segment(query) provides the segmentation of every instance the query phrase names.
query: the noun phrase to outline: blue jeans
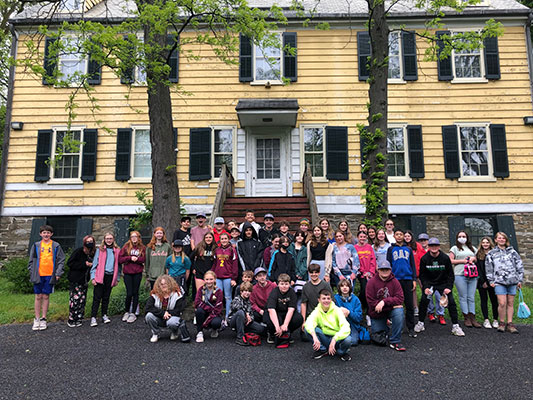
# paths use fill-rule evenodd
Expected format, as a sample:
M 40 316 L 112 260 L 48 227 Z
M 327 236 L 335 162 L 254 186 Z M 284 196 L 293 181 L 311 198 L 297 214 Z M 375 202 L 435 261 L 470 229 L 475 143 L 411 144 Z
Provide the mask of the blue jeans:
M 315 332 L 319 341 L 321 345 L 320 347 L 320 351 L 327 351 L 333 337 L 325 334 L 323 332 L 319 327 L 315 327 Z M 343 340 L 336 342 L 335 346 L 337 353 L 341 356 L 347 353 L 351 346 L 351 337 L 349 336 Z
M 459 297 L 459 301 L 462 312 L 465 314 L 471 313 L 474 314 L 476 313 L 475 306 L 475 295 L 477 288 L 477 282 L 478 278 L 468 278 L 464 276 L 460 275 L 455 275 L 455 284 Z
M 393 344 L 401 342 L 401 335 L 404 323 L 404 312 L 403 308 L 393 308 L 389 313 L 388 317 L 384 318 L 378 319 L 371 318 L 371 326 L 372 332 L 386 331 L 389 335 L 389 341 Z M 390 329 L 387 324 L 387 319 L 391 319 L 392 325 Z
M 429 302 L 427 310 L 428 314 L 433 314 L 433 313 L 436 308 L 436 314 L 442 316 L 444 315 L 445 310 L 440 304 L 440 299 L 441 295 L 438 291 L 434 291 L 434 292 Z
M 223 279 L 216 279 L 216 284 L 219 289 L 223 290 L 224 295 L 225 299 L 225 317 L 227 320 L 230 310 L 230 308 L 232 299 L 232 295 L 231 278 L 227 278 Z
M 352 328 L 351 331 L 350 335 L 349 337 L 351 342 L 351 346 L 357 346 L 359 341 L 359 331 L 356 329 Z
M 494 288 L 496 296 L 497 295 L 510 295 L 515 296 L 517 291 L 517 286 L 516 284 L 512 285 L 506 285 L 496 284 L 495 288 Z

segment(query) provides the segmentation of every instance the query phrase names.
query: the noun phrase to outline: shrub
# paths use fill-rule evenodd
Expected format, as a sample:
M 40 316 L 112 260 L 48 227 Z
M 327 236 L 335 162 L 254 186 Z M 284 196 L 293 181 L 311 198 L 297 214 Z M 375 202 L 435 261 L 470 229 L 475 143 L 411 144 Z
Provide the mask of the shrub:
M 126 294 L 125 286 L 121 284 L 114 288 L 111 295 L 108 312 L 110 315 L 124 314 L 124 309 Z M 139 295 L 139 304 L 141 311 L 141 315 L 145 304 L 150 294 L 150 290 L 146 288 L 144 279 L 140 286 Z
M 28 258 L 25 257 L 21 258 L 14 258 L 5 263 L 2 269 L 2 278 L 4 278 L 11 283 L 11 288 L 14 293 L 25 293 L 23 294 L 33 293 L 33 284 L 29 280 L 29 273 L 27 268 L 28 264 Z

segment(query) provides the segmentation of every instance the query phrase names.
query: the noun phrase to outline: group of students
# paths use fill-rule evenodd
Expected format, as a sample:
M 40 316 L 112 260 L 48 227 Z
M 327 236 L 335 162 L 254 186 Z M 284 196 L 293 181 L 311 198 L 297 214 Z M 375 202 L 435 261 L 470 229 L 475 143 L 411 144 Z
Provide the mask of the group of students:
M 303 341 L 312 341 L 316 359 L 335 352 L 348 361 L 350 346 L 371 340 L 402 351 L 401 336 L 405 324 L 409 336 L 414 337 L 425 330 L 425 318 L 445 326 L 444 309 L 448 308 L 452 323 L 452 335 L 463 336 L 452 291 L 455 284 L 466 327 L 496 328 L 501 332 L 519 333 L 512 322 L 514 297 L 523 279 L 523 266 L 519 255 L 510 245 L 506 233 L 498 232 L 495 237 L 496 245 L 487 237 L 482 238 L 479 249 L 474 249 L 466 232 L 458 231 L 455 244 L 447 255 L 441 251 L 439 240 L 422 233 L 416 241 L 412 232 L 394 228 L 394 222 L 387 219 L 384 230 L 359 224 L 356 236 L 352 234 L 347 221 L 343 220 L 335 231 L 325 217 L 313 228 L 308 219 L 302 219 L 295 235 L 289 233 L 289 223 L 282 222 L 279 229 L 274 228 L 274 215 L 265 214 L 263 228 L 256 223 L 254 211 L 247 210 L 244 221 L 239 227 L 234 220 L 227 223 L 220 217 L 215 218 L 213 227 L 208 226 L 205 213 L 196 214 L 197 226 L 191 229 L 191 217 L 183 217 L 170 245 L 163 227 L 155 228 L 150 242 L 145 247 L 138 232 L 133 230 L 123 248 L 117 246 L 113 233 L 106 233 L 99 247 L 91 235 L 84 237 L 82 246 L 74 251 L 67 262 L 69 267 L 70 295 L 68 327 L 76 327 L 82 324 L 89 281 L 94 287 L 90 326 L 98 325 L 96 317 L 101 304 L 102 323 L 109 323 L 108 308 L 111 291 L 122 276 L 126 287 L 123 322 L 135 323 L 143 272 L 152 289 L 145 307 L 146 321 L 152 332 L 151 342 L 157 342 L 162 326 L 171 329 L 171 340 L 191 341 L 182 313 L 186 305 L 187 291 L 192 289 L 195 309 L 196 342 L 202 343 L 208 330 L 211 338 L 216 338 L 220 330 L 229 327 L 236 331 L 236 343 L 243 346 L 253 345 L 261 336 L 278 347 L 287 347 L 298 330 Z M 36 296 L 34 330 L 46 329 L 46 313 L 53 284 L 62 276 L 65 257 L 59 245 L 51 240 L 53 229 L 46 225 L 40 229 L 42 240 L 31 247 L 29 269 Z M 484 322 L 479 324 L 475 316 L 475 289 L 479 289 Z M 488 298 L 492 305 L 493 321 L 488 320 Z M 416 285 L 421 285 L 422 295 L 418 301 Z M 353 292 L 357 281 L 360 289 L 357 297 Z

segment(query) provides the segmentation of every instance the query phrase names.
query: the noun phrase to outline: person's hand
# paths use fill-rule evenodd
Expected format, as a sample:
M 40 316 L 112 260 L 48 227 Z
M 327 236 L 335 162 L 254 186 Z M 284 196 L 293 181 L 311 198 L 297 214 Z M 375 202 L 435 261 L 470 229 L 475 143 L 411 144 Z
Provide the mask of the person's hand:
M 313 341 L 313 350 L 318 351 L 320 348 L 320 340 L 319 342 L 318 338 L 314 338 Z
M 382 300 L 376 305 L 375 310 L 377 313 L 381 313 L 382 310 L 385 304 L 383 300 Z
M 95 279 L 92 279 L 91 282 L 93 286 L 96 286 L 97 283 L 96 283 Z
M 86 265 L 87 267 L 91 267 L 92 265 L 92 263 L 88 261 L 86 261 Z
M 282 332 L 284 332 L 288 331 L 288 325 L 284 323 L 280 328 Z
M 324 281 L 329 283 L 330 281 L 330 277 L 329 275 L 325 275 L 324 277 Z
M 521 289 L 522 285 L 522 284 L 520 281 L 517 285 L 517 288 L 520 289 Z
M 485 281 L 482 285 L 482 288 L 487 289 L 488 287 L 487 283 Z
M 331 356 L 335 355 L 336 351 L 335 344 L 336 346 L 336 340 L 334 339 L 332 339 L 329 346 L 328 352 Z
M 356 277 L 355 273 L 352 273 L 350 277 L 352 281 L 355 281 Z
M 496 286 L 495 283 L 491 283 L 490 286 L 493 288 Z
M 430 295 L 431 291 L 429 288 L 426 288 L 424 291 L 424 292 L 426 295 Z
M 236 281 L 235 280 L 231 280 L 231 287 L 235 287 L 236 285 Z
M 292 285 L 293 287 L 295 283 L 292 279 L 290 282 L 291 287 Z
M 168 320 L 171 316 L 168 311 L 165 311 L 164 316 L 163 314 L 163 319 Z
M 248 314 L 246 314 L 246 325 L 250 324 L 252 321 L 252 319 L 250 315 Z
M 137 256 L 131 256 L 131 261 L 135 262 L 139 259 L 138 258 Z
M 56 281 L 57 283 L 60 279 L 60 276 L 56 276 Z
M 260 312 L 260 315 L 264 315 L 264 310 L 260 310 L 259 314 Z
M 347 308 L 343 307 L 341 307 L 341 311 L 342 311 L 345 317 L 348 317 L 350 313 L 350 312 Z
M 448 295 L 451 291 L 451 290 L 447 288 L 445 289 L 444 289 L 443 293 L 444 295 Z
M 417 286 L 416 281 L 413 281 L 413 286 L 411 291 L 415 291 L 416 289 L 416 284 Z
M 275 331 L 275 335 L 279 337 L 283 334 L 283 330 L 282 332 L 281 327 L 278 326 Z

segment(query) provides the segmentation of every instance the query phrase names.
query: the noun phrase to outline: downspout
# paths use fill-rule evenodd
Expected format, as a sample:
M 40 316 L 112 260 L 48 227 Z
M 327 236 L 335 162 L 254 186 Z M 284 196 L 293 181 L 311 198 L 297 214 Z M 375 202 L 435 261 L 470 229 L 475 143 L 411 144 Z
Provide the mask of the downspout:
M 533 107 L 533 47 L 531 35 L 531 24 L 533 20 L 533 11 L 531 11 L 528 17 L 525 29 L 526 35 L 526 42 L 528 66 L 529 73 L 530 79 L 530 92 L 532 103 L 532 109 Z
M 3 203 L 5 196 L 5 184 L 6 180 L 9 145 L 11 128 L 12 108 L 14 86 L 15 74 L 15 66 L 11 65 L 9 69 L 8 91 L 7 95 L 6 110 L 2 156 L 0 168 L 0 217 L 3 213 Z M 12 24 L 10 24 L 9 28 L 12 35 L 12 39 L 10 56 L 14 59 L 16 59 L 18 40 L 18 34 Z

